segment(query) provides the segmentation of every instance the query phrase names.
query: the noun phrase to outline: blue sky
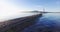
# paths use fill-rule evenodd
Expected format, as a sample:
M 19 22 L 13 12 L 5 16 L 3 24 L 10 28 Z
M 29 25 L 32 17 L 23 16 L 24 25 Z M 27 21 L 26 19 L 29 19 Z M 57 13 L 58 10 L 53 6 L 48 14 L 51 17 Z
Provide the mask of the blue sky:
M 13 5 L 17 7 L 21 10 L 42 10 L 44 7 L 46 10 L 47 11 L 60 11 L 60 0 L 10 0 L 9 2 L 13 4 Z
M 3 0 L 2 2 L 4 1 L 4 2 L 6 2 L 8 6 L 10 6 L 11 8 L 8 9 L 8 10 L 10 9 L 11 10 L 12 7 L 12 10 L 16 9 L 16 10 L 19 10 L 19 11 L 28 11 L 29 10 L 30 11 L 30 10 L 43 10 L 44 7 L 46 11 L 60 11 L 60 0 Z M 13 9 L 13 8 L 15 8 Z
M 46 11 L 56 11 L 54 12 L 59 11 L 60 11 L 60 0 L 0 0 L 0 20 L 3 20 L 7 18 L 8 20 L 9 17 L 13 17 L 12 18 L 16 16 L 17 17 L 16 15 L 20 15 L 20 12 L 23 11 L 30 11 L 37 10 L 42 11 L 44 7 Z

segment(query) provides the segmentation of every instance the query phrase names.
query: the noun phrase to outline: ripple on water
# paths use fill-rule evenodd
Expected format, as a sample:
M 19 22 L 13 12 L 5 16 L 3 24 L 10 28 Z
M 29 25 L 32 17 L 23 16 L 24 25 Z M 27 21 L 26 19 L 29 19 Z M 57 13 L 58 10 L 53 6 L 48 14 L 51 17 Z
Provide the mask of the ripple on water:
M 60 20 L 59 15 L 60 14 L 56 15 L 58 14 L 54 15 L 56 14 L 45 14 L 43 17 L 37 20 L 36 24 L 33 25 L 24 29 L 22 32 L 56 32 L 56 31 L 60 32 L 60 31 L 54 29 L 58 28 L 59 24 L 57 23 L 60 23 L 59 20 L 60 22 L 59 18 Z

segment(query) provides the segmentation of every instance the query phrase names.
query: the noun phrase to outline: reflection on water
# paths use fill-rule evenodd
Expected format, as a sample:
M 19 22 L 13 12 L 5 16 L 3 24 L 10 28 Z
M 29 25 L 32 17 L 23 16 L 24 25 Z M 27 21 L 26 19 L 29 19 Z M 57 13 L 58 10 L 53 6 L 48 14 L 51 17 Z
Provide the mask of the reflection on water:
M 48 14 L 44 14 L 43 17 L 38 19 L 35 24 L 29 27 L 25 28 L 22 32 L 60 32 L 60 14 L 56 13 L 50 13 Z

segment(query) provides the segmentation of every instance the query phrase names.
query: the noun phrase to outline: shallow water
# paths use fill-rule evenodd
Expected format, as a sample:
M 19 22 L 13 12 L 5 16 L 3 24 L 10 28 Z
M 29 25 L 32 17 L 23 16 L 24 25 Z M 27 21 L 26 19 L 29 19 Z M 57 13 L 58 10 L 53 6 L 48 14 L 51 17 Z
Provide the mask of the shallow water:
M 24 29 L 22 32 L 60 32 L 60 13 L 48 13 L 47 14 L 43 14 L 43 15 L 40 19 L 39 17 L 35 24 Z

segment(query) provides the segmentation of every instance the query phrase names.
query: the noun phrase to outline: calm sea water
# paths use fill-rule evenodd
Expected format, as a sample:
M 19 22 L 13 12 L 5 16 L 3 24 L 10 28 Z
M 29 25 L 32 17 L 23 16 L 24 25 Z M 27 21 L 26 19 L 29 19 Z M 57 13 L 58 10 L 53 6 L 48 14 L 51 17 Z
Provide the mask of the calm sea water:
M 43 15 L 40 19 L 39 17 L 35 24 L 24 29 L 22 32 L 60 32 L 60 13 L 48 13 L 47 14 L 43 14 Z

